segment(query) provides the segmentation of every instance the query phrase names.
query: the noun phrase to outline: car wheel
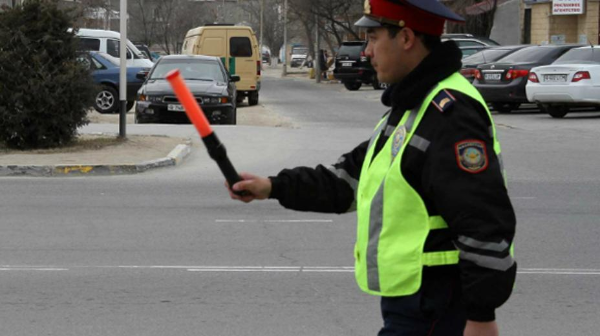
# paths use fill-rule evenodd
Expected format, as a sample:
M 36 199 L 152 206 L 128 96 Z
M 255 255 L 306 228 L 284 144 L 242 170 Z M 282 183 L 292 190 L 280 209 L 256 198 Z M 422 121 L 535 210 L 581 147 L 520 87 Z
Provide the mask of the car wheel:
M 360 82 L 344 82 L 344 86 L 345 86 L 347 90 L 351 91 L 355 91 L 359 90 L 362 85 L 362 83 Z
M 492 103 L 492 108 L 500 113 L 510 113 L 514 110 L 518 109 L 521 105 L 518 103 Z
M 237 121 L 237 108 L 234 108 L 227 116 L 221 120 L 222 125 L 223 124 L 236 125 Z
M 554 118 L 563 118 L 569 111 L 569 107 L 565 105 L 551 105 L 547 107 L 547 110 L 548 114 Z
M 118 104 L 119 104 L 117 92 L 115 89 L 109 86 L 103 86 L 101 90 L 97 94 L 94 103 L 94 108 L 100 113 L 113 113 L 118 110 Z
M 135 101 L 127 101 L 126 110 L 127 108 L 126 112 L 128 112 L 134 107 Z
M 375 90 L 381 90 L 386 88 L 387 86 L 386 84 L 382 83 L 379 82 L 376 74 L 374 74 L 373 77 L 372 81 L 372 85 Z
M 254 106 L 258 104 L 259 102 L 259 95 L 258 91 L 253 91 L 249 93 L 248 100 L 250 106 Z

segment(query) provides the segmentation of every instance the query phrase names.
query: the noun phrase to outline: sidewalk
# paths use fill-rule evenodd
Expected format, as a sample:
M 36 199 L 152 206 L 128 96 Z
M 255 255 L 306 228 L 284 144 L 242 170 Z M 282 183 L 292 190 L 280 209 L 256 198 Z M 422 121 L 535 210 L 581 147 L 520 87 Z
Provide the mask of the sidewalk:
M 117 140 L 117 134 L 98 134 L 94 135 L 82 135 L 82 143 L 90 142 L 89 146 L 83 145 L 58 149 L 30 151 L 25 152 L 5 149 L 0 151 L 0 176 L 36 176 L 40 177 L 61 176 L 79 176 L 129 174 L 142 172 L 155 168 L 180 165 L 191 151 L 191 143 L 188 139 L 157 136 L 129 135 L 125 141 Z

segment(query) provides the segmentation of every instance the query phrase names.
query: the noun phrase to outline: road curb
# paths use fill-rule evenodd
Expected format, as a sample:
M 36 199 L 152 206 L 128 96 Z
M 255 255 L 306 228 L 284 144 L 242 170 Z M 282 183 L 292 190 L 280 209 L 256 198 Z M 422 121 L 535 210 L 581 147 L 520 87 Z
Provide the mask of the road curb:
M 141 173 L 153 169 L 172 166 L 176 166 L 182 164 L 183 162 L 191 152 L 191 140 L 185 143 L 177 145 L 166 157 L 134 164 L 123 164 L 105 165 L 101 164 L 95 165 L 82 164 L 66 165 L 12 165 L 0 166 L 0 177 L 13 176 L 54 177 L 59 176 L 95 176 L 118 175 L 132 174 Z

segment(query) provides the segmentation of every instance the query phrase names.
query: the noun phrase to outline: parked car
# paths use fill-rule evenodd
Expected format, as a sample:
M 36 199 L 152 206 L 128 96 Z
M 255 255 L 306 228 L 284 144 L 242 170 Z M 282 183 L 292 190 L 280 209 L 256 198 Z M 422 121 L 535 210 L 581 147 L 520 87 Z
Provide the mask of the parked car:
M 477 66 L 481 65 L 495 62 L 517 51 L 529 46 L 530 45 L 515 45 L 511 46 L 505 46 L 491 47 L 487 49 L 482 50 L 470 56 L 466 57 L 462 59 L 462 66 L 460 73 L 472 83 L 475 78 L 475 73 L 477 69 Z
M 203 110 L 208 120 L 214 124 L 236 124 L 237 111 L 236 104 L 236 89 L 235 82 L 241 80 L 239 76 L 229 74 L 218 57 L 195 55 L 170 55 L 160 58 L 149 74 L 140 74 L 139 77 L 145 79 L 143 86 L 139 89 L 135 117 L 135 123 L 174 121 L 189 121 L 185 112 L 174 93 L 170 85 L 165 78 L 168 73 L 175 69 L 179 69 L 188 86 Z
M 442 41 L 446 41 L 451 40 L 456 43 L 463 54 L 463 58 L 474 54 L 482 50 L 501 45 L 495 41 L 488 38 L 482 37 L 478 37 L 471 34 L 443 34 L 441 37 Z
M 359 89 L 364 84 L 371 85 L 376 89 L 382 89 L 385 85 L 378 82 L 376 71 L 374 69 L 364 51 L 367 45 L 367 41 L 342 42 L 335 59 L 335 67 L 333 72 L 334 78 L 341 81 L 348 90 L 354 91 Z
M 87 51 L 99 51 L 110 55 L 119 59 L 120 39 L 120 33 L 108 30 L 88 29 L 81 28 L 76 31 L 76 35 L 80 42 L 80 49 Z M 153 62 L 144 55 L 131 41 L 127 40 L 126 44 L 127 46 L 127 65 L 137 67 L 153 67 Z
M 83 52 L 78 55 L 78 60 L 90 68 L 92 72 L 92 77 L 99 88 L 94 101 L 94 109 L 100 113 L 115 113 L 120 111 L 120 99 L 119 95 L 120 75 L 120 59 L 104 53 L 91 51 L 89 52 Z M 127 67 L 127 112 L 133 107 L 138 89 L 142 86 L 143 80 L 137 78 L 137 74 L 141 72 L 143 73 L 149 71 L 149 68 L 143 67 Z
M 269 52 L 267 51 L 263 51 L 262 54 L 262 62 L 265 63 L 270 64 L 271 62 L 271 57 Z
M 570 50 L 550 65 L 533 68 L 528 77 L 529 81 L 526 87 L 527 98 L 531 102 L 537 103 L 540 108 L 555 118 L 563 118 L 569 111 L 572 106 L 600 106 L 600 46 L 588 46 Z
M 528 103 L 526 92 L 526 86 L 528 79 L 530 70 L 535 67 L 550 64 L 568 51 L 580 45 L 542 45 L 540 46 L 530 46 L 513 53 L 496 62 L 478 66 L 473 84 L 479 91 L 488 104 L 491 104 L 494 109 L 501 113 L 508 113 L 519 108 L 522 103 Z
M 290 60 L 291 58 L 290 65 L 292 67 L 300 67 L 302 64 L 306 62 L 307 67 L 312 67 L 312 62 L 307 62 L 308 53 L 309 51 L 307 47 L 301 46 L 296 46 L 292 48 L 291 53 Z
M 144 44 L 140 42 L 133 42 L 133 43 L 147 58 L 153 62 L 156 62 L 157 59 L 160 58 L 160 55 L 155 52 L 150 51 L 150 50 L 147 45 Z

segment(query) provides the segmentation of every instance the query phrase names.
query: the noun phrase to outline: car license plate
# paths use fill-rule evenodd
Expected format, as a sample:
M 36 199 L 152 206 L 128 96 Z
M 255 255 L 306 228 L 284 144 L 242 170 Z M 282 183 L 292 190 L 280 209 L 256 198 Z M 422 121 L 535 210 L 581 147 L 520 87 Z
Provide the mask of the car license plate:
M 168 104 L 168 110 L 170 111 L 183 112 L 184 110 L 183 106 L 179 104 Z
M 485 81 L 486 80 L 501 80 L 501 78 L 502 74 L 498 73 L 494 73 L 490 74 L 484 74 Z
M 352 63 L 342 63 L 342 67 L 351 67 L 352 65 Z
M 567 80 L 567 75 L 544 75 L 544 82 L 566 82 Z

